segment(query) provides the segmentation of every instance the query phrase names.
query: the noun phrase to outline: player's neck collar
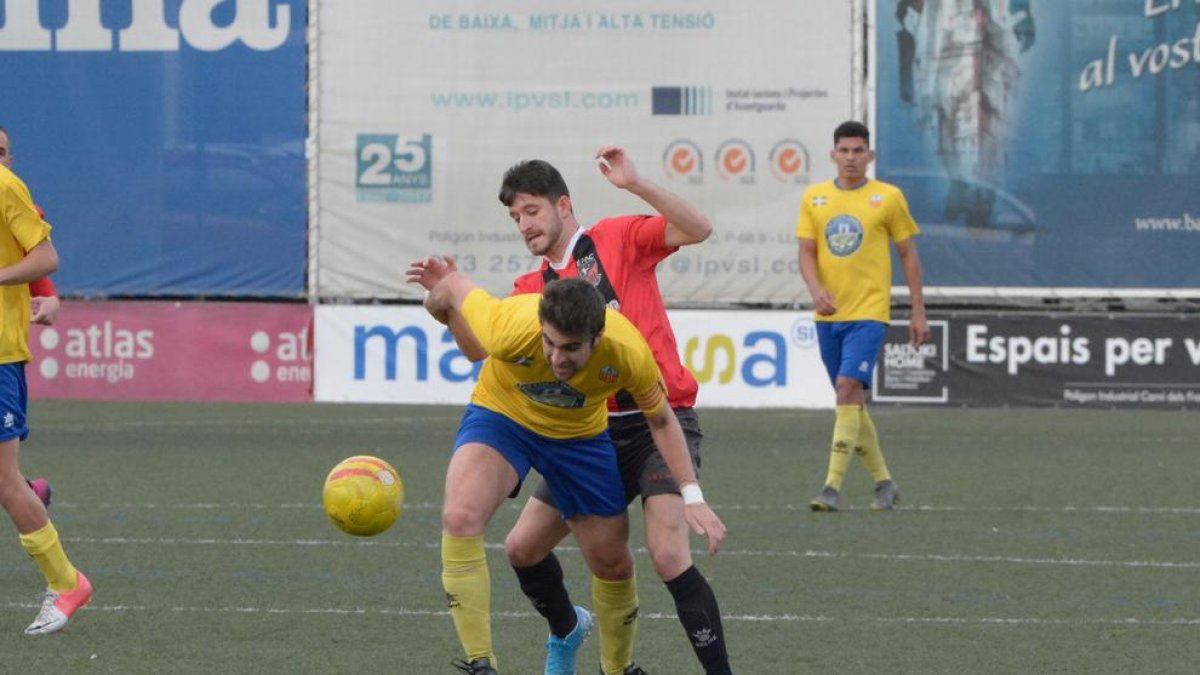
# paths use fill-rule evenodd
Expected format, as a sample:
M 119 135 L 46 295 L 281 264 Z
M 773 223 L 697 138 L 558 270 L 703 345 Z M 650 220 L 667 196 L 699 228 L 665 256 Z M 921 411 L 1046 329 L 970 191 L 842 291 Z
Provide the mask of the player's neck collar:
M 572 254 L 579 239 L 584 232 L 584 228 L 578 226 L 574 234 L 565 246 L 561 260 L 557 261 L 552 260 L 548 257 L 545 258 L 549 263 L 550 268 L 557 271 L 565 269 L 569 264 L 572 259 Z
M 834 181 L 835 187 L 840 190 L 851 191 L 859 189 L 868 184 L 871 180 L 870 176 L 865 176 L 862 180 L 856 184 L 849 186 L 844 186 L 840 178 L 835 178 Z

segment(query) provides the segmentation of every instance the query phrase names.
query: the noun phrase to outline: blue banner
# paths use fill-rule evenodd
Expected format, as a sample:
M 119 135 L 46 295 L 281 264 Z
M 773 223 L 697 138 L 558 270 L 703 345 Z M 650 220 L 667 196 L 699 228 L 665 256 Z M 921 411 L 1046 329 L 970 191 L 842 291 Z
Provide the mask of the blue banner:
M 1133 288 L 1181 289 L 1200 287 L 1200 95 L 1200 3 L 1171 0 L 877 0 L 877 176 L 904 189 L 924 234 L 918 241 L 928 286 Z
M 62 294 L 94 296 L 206 296 L 303 297 L 306 253 L 306 2 L 302 0 L 157 0 L 132 2 L 0 0 L 0 58 L 6 93 L 0 105 L 0 123 L 11 136 L 15 172 L 25 180 L 52 226 L 62 265 L 54 278 Z

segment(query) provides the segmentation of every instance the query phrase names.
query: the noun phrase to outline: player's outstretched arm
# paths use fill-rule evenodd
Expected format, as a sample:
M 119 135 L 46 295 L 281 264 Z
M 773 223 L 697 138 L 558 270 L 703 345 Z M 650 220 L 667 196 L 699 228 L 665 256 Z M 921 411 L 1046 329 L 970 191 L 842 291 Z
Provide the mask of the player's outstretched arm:
M 431 256 L 412 262 L 406 272 L 406 282 L 420 284 L 427 292 L 423 305 L 434 318 L 448 327 L 458 347 L 470 361 L 477 361 L 486 358 L 488 354 L 461 313 L 461 306 L 466 297 L 477 285 L 457 272 L 457 265 L 452 257 L 435 257 Z
M 708 536 L 708 554 L 715 555 L 722 547 L 726 534 L 725 525 L 706 503 L 695 475 L 687 449 L 685 436 L 671 408 L 664 406 L 660 413 L 646 416 L 652 436 L 674 479 L 680 485 L 685 504 L 684 514 L 688 524 L 695 533 Z
M 668 221 L 665 233 L 666 246 L 677 247 L 702 242 L 711 235 L 713 228 L 709 219 L 694 206 L 677 195 L 638 174 L 632 161 L 624 149 L 614 145 L 604 145 L 594 153 L 601 171 L 614 186 L 628 191 L 642 199 Z

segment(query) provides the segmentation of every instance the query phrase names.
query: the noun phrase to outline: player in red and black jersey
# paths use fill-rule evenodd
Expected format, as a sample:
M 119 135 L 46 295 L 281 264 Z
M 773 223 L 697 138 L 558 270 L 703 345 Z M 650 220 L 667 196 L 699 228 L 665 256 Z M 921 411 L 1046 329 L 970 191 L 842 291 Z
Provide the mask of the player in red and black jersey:
M 641 198 L 657 214 L 605 218 L 585 230 L 576 220 L 567 186 L 560 173 L 549 163 L 535 159 L 512 166 L 504 176 L 499 198 L 508 209 L 530 252 L 544 258 L 540 269 L 515 279 L 513 294 L 540 292 L 545 283 L 559 277 L 577 276 L 587 280 L 643 333 L 653 352 L 668 390 L 668 399 L 686 435 L 694 465 L 699 468 L 701 433 L 694 407 L 698 383 L 681 362 L 656 277 L 656 266 L 680 247 L 705 241 L 713 230 L 710 221 L 690 203 L 638 174 L 631 159 L 621 147 L 603 146 L 595 154 L 601 171 L 611 184 Z M 631 396 L 619 395 L 609 400 L 609 428 L 617 453 L 627 501 L 642 495 L 647 544 L 655 569 L 672 594 L 680 621 L 699 660 L 708 675 L 725 675 L 731 672 L 717 600 L 709 583 L 693 564 L 683 505 L 704 498 L 696 485 L 676 486 Z M 549 622 L 552 636 L 565 637 L 574 627 L 576 617 L 553 548 L 569 533 L 543 483 L 528 501 L 506 541 L 506 551 L 526 595 Z M 602 671 L 608 675 L 642 673 L 631 661 L 636 610 L 622 626 L 600 626 Z M 604 585 L 593 584 L 593 602 L 604 602 Z

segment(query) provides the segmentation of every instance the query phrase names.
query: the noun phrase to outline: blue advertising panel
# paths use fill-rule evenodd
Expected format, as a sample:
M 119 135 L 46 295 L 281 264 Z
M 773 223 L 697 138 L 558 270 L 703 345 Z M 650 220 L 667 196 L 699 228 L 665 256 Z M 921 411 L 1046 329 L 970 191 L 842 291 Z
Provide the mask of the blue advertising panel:
M 1172 0 L 877 0 L 877 176 L 904 189 L 923 232 L 919 242 L 929 286 L 1131 288 L 1181 289 L 1200 287 L 1200 103 L 1200 3 Z
M 5 88 L 0 117 L 11 138 L 15 172 L 26 181 L 50 224 L 62 264 L 54 278 L 62 294 L 92 296 L 206 296 L 303 297 L 306 250 L 305 142 L 306 132 L 306 0 L 72 0 L 0 0 L 0 60 Z

